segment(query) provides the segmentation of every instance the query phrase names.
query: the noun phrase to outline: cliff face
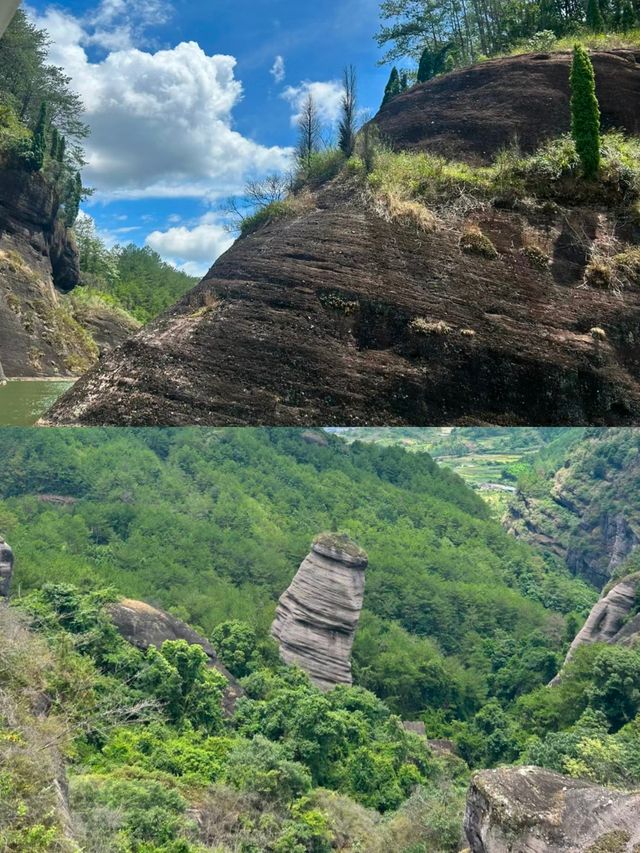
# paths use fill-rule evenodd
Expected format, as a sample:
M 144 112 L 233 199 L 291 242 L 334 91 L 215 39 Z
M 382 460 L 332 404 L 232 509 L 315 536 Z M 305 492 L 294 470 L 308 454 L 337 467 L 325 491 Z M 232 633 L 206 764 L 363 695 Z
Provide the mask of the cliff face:
M 534 767 L 522 767 L 485 771 L 474 776 L 469 792 L 465 820 L 465 829 L 471 853 L 635 853 L 640 843 L 640 824 L 637 817 L 640 806 L 640 794 L 626 794 L 597 786 Z
M 45 420 L 50 424 L 117 425 L 430 425 L 462 423 L 529 424 L 634 423 L 640 419 L 640 347 L 634 335 L 640 320 L 640 290 L 628 290 L 613 300 L 609 292 L 585 287 L 576 295 L 587 261 L 568 241 L 567 212 L 540 207 L 522 212 L 488 209 L 472 218 L 499 250 L 495 260 L 467 254 L 460 247 L 461 233 L 454 227 L 427 233 L 404 221 L 390 221 L 355 188 L 334 184 L 318 193 L 311 208 L 285 222 L 275 221 L 239 242 L 217 262 L 203 282 L 191 294 L 103 360 L 56 404 Z M 532 226 L 545 236 L 554 263 L 544 271 L 523 261 L 523 247 Z M 569 214 L 576 229 L 594 236 L 610 225 L 583 209 Z M 605 340 L 591 334 L 595 326 L 607 330 Z
M 543 140 L 566 133 L 570 125 L 569 88 L 570 53 L 541 53 L 491 60 L 453 74 L 442 76 L 413 88 L 389 102 L 382 108 L 375 121 L 383 138 L 400 150 L 430 150 L 448 158 L 487 164 L 498 150 L 517 142 L 525 153 L 532 152 Z M 604 129 L 623 129 L 632 134 L 640 134 L 640 51 L 613 51 L 592 53 Z
M 126 599 L 109 605 L 109 612 L 113 623 L 125 640 L 140 649 L 145 650 L 152 646 L 160 648 L 165 641 L 185 640 L 189 645 L 199 645 L 207 655 L 209 667 L 217 669 L 228 681 L 224 696 L 224 708 L 227 713 L 232 713 L 236 701 L 243 693 L 241 686 L 228 670 L 220 662 L 211 643 L 179 619 L 144 602 Z
M 368 562 L 366 554 L 346 538 L 325 534 L 314 541 L 310 554 L 306 557 L 288 589 L 280 599 L 271 633 L 279 643 L 281 656 L 286 663 L 298 666 L 308 673 L 313 683 L 326 691 L 339 684 L 351 684 L 351 652 L 364 597 L 365 570 Z
M 640 543 L 640 505 L 638 501 L 638 487 L 640 483 L 640 430 L 591 430 L 581 441 L 568 451 L 568 456 L 546 475 L 541 487 L 528 492 L 526 484 L 514 499 L 504 519 L 505 528 L 514 535 L 562 559 L 571 571 L 600 588 L 605 586 L 619 567 L 632 555 Z
M 565 667 L 572 659 L 577 649 L 583 645 L 594 643 L 627 644 L 635 642 L 640 635 L 640 623 L 639 604 L 640 574 L 633 574 L 615 584 L 600 600 L 593 608 L 585 624 L 574 640 L 567 654 L 564 664 Z M 556 684 L 560 681 L 562 672 L 551 683 Z

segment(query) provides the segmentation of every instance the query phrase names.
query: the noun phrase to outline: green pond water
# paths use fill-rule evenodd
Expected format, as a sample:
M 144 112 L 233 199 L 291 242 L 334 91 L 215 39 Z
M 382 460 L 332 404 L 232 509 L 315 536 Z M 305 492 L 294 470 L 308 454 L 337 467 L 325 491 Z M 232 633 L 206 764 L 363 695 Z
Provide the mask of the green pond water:
M 17 427 L 32 426 L 38 419 L 65 391 L 73 385 L 73 381 L 65 380 L 39 381 L 11 380 L 5 385 L 0 387 L 0 427 L 12 426 Z

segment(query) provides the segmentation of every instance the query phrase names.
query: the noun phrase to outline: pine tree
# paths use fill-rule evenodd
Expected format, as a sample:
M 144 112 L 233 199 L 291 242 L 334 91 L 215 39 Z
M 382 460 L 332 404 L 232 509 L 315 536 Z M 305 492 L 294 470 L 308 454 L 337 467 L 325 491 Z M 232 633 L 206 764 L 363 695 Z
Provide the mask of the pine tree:
M 51 159 L 57 160 L 57 156 L 59 143 L 59 133 L 56 127 L 52 127 L 51 138 L 49 153 Z
M 67 197 L 65 201 L 65 224 L 69 227 L 73 227 L 78 216 L 83 192 L 82 180 L 79 171 L 69 183 Z
M 594 32 L 602 32 L 604 29 L 604 21 L 601 10 L 599 0 L 587 0 L 586 19 L 587 27 Z
M 431 79 L 433 75 L 433 56 L 430 48 L 425 48 L 421 56 L 417 78 L 419 83 L 424 83 Z
M 63 164 L 66 151 L 66 141 L 65 136 L 59 135 L 57 151 L 56 152 L 56 159 Z
M 571 93 L 572 135 L 582 164 L 584 176 L 589 179 L 593 178 L 598 174 L 600 163 L 600 110 L 596 94 L 594 69 L 588 54 L 582 45 L 577 44 L 574 48 L 571 72 Z
M 623 0 L 620 10 L 619 19 L 619 27 L 624 33 L 634 28 L 636 21 L 636 15 L 631 0 Z
M 352 65 L 344 70 L 344 88 L 341 107 L 341 117 L 339 125 L 339 146 L 341 150 L 347 158 L 351 157 L 355 149 L 356 135 L 357 93 L 357 81 L 356 70 Z
M 384 100 L 383 98 L 382 106 L 383 106 L 398 95 L 401 91 L 400 86 L 400 77 L 397 68 L 394 66 L 391 72 L 389 80 L 385 89 Z
M 46 102 L 42 101 L 39 116 L 33 135 L 33 139 L 31 165 L 33 171 L 39 171 L 43 168 L 47 149 L 48 110 Z

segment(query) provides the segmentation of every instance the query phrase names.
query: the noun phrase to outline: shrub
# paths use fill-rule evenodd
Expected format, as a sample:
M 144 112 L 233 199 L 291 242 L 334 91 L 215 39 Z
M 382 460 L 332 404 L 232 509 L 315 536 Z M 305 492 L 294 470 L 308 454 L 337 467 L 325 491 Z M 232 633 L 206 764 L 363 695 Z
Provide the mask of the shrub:
M 264 226 L 270 223 L 293 215 L 293 209 L 288 201 L 276 201 L 258 210 L 253 214 L 244 219 L 241 224 L 241 236 L 244 237 L 255 232 Z
M 409 325 L 410 330 L 417 334 L 426 336 L 431 335 L 444 336 L 449 334 L 454 330 L 450 325 L 443 321 L 430 322 L 424 318 L 413 318 Z
M 497 259 L 498 253 L 493 243 L 481 230 L 478 226 L 472 225 L 466 227 L 462 235 L 460 242 L 460 248 L 464 253 L 477 255 L 489 259 Z
M 339 149 L 330 148 L 323 151 L 314 152 L 297 174 L 294 186 L 297 190 L 304 186 L 318 187 L 336 177 L 341 171 L 347 161 L 344 153 Z

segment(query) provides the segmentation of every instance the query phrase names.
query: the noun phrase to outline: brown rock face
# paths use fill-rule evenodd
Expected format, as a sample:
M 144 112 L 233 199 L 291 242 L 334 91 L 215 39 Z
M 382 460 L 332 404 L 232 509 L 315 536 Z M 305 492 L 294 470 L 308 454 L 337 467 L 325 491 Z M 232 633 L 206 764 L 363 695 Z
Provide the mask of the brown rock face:
M 574 640 L 565 658 L 564 667 L 570 662 L 580 646 L 593 643 L 623 644 L 633 642 L 640 634 L 640 617 L 629 618 L 636 610 L 640 585 L 640 573 L 628 577 L 615 585 L 593 608 L 585 624 Z M 558 683 L 561 677 L 561 673 L 553 680 L 552 684 Z
M 468 796 L 465 818 L 465 830 L 471 853 L 621 853 L 634 853 L 640 841 L 640 824 L 637 817 L 640 806 L 640 793 L 627 794 L 597 786 L 534 767 L 520 767 L 481 772 L 473 778 Z
M 11 580 L 12 576 L 14 559 L 12 550 L 2 537 L 0 537 L 0 601 L 9 598 Z
M 351 651 L 364 597 L 365 572 L 368 562 L 365 552 L 345 537 L 323 534 L 314 541 L 310 554 L 304 560 L 290 586 L 280 599 L 271 632 L 279 643 L 281 656 L 286 663 L 298 666 L 307 672 L 314 684 L 324 690 L 328 690 L 339 684 L 351 684 Z
M 15 168 L 0 168 L 0 361 L 8 377 L 69 375 L 89 366 L 94 358 L 80 329 L 68 320 L 68 314 L 61 310 L 62 303 L 60 295 L 73 289 L 80 281 L 78 253 L 72 234 L 57 216 L 60 202 L 54 187 L 40 174 L 31 174 Z
M 221 663 L 211 643 L 192 629 L 185 623 L 167 613 L 140 601 L 124 599 L 109 606 L 109 610 L 113 623 L 125 640 L 140 649 L 145 650 L 152 646 L 160 648 L 165 641 L 183 640 L 192 645 L 200 645 L 208 656 L 208 665 L 223 674 L 229 683 L 225 691 L 225 710 L 231 714 L 236 701 L 244 692 L 237 681 Z
M 187 297 L 104 359 L 60 399 L 42 422 L 53 425 L 289 425 L 425 425 L 487 423 L 506 425 L 630 424 L 640 422 L 640 289 L 628 290 L 613 300 L 607 291 L 578 287 L 587 261 L 566 250 L 566 215 L 571 216 L 576 232 L 595 234 L 607 226 L 587 210 L 525 212 L 488 210 L 475 219 L 499 250 L 494 260 L 463 253 L 456 228 L 425 234 L 406 222 L 388 221 L 365 200 L 357 187 L 332 184 L 317 195 L 314 208 L 287 220 L 274 222 L 238 242 Z M 523 261 L 525 234 L 540 228 L 554 261 L 545 272 Z M 597 326 L 606 330 L 607 340 L 595 339 L 590 331 Z M 426 333 L 411 324 L 418 318 L 429 321 Z
M 406 150 L 428 150 L 453 159 L 482 163 L 490 162 L 497 152 L 517 141 L 524 152 L 531 152 L 545 139 L 567 133 L 570 128 L 570 105 L 569 76 L 571 56 L 568 52 L 519 56 L 492 60 L 418 85 L 385 105 L 375 119 L 382 136 L 396 147 Z M 604 129 L 623 129 L 632 134 L 640 134 L 640 52 L 615 51 L 592 53 Z

